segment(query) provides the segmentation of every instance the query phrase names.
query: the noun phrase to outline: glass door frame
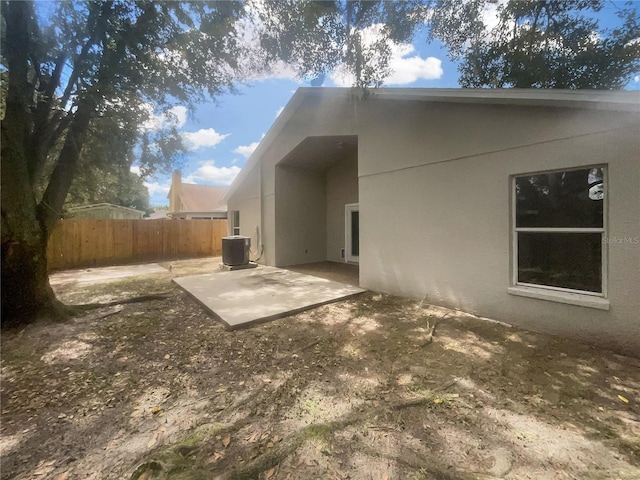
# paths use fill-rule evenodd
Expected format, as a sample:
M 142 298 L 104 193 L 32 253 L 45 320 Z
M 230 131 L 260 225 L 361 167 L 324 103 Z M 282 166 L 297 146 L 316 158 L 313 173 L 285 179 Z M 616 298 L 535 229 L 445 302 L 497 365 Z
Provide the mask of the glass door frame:
M 352 215 L 355 211 L 359 213 L 359 203 L 354 203 L 352 204 L 345 204 L 345 263 L 359 263 L 359 247 L 358 250 L 358 254 L 356 255 L 353 254 L 352 242 Z M 359 239 L 359 223 L 360 223 L 358 218 L 358 241 Z

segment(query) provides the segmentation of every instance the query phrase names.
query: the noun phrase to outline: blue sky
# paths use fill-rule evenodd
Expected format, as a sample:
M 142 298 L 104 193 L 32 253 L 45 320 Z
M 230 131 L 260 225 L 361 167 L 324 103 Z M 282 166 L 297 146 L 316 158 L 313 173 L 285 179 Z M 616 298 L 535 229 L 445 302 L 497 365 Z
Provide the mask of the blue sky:
M 229 185 L 244 164 L 263 136 L 267 132 L 291 97 L 296 89 L 310 84 L 295 79 L 291 71 L 282 66 L 269 77 L 256 80 L 249 85 L 239 86 L 239 94 L 225 95 L 217 98 L 217 103 L 211 102 L 200 105 L 193 116 L 187 116 L 185 108 L 177 107 L 174 111 L 180 128 L 190 152 L 185 160 L 182 170 L 183 182 L 216 185 Z M 399 87 L 454 88 L 459 87 L 457 66 L 449 60 L 444 49 L 436 42 L 427 44 L 424 33 L 415 38 L 412 45 L 397 45 L 392 63 L 395 72 L 387 81 L 385 87 Z M 156 206 L 168 204 L 167 194 L 170 186 L 170 175 L 159 175 L 146 181 L 150 196 L 150 204 Z M 348 80 L 336 74 L 326 80 L 324 86 L 348 86 Z M 601 14 L 603 27 L 613 20 L 613 3 Z M 640 76 L 636 76 L 629 84 L 629 89 L 640 89 Z M 137 171 L 134 165 L 132 171 Z
M 239 93 L 226 95 L 217 98 L 217 105 L 213 102 L 200 105 L 191 119 L 187 114 L 186 109 L 179 107 L 173 111 L 177 117 L 183 137 L 190 150 L 182 169 L 183 182 L 216 185 L 229 185 L 263 136 L 269 129 L 296 90 L 309 84 L 287 76 L 287 72 L 280 71 L 277 78 L 266 78 L 238 88 Z M 429 45 L 422 39 L 416 41 L 413 46 L 405 45 L 395 61 L 396 71 L 388 87 L 416 87 L 449 88 L 458 86 L 456 66 L 447 59 L 444 49 L 435 43 Z M 155 205 L 168 205 L 167 195 L 170 184 L 170 175 L 159 175 L 146 181 L 150 196 L 150 204 Z M 325 86 L 347 86 L 347 79 L 338 78 L 325 80 Z

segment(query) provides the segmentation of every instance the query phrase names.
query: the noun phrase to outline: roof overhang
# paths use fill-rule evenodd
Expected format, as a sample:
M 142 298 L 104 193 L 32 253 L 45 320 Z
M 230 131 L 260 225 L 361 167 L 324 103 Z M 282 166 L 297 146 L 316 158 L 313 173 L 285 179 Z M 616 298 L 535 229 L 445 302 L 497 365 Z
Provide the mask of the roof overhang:
M 344 159 L 356 155 L 358 146 L 357 141 L 357 136 L 351 135 L 340 135 L 338 136 L 311 136 L 307 137 L 287 155 L 278 162 L 278 166 L 291 166 L 309 170 L 324 171 Z
M 166 214 L 170 216 L 177 215 L 203 215 L 222 214 L 227 213 L 227 209 L 218 209 L 220 210 L 198 211 L 179 211 L 169 212 Z
M 396 89 L 391 88 L 374 90 L 372 97 L 377 99 L 404 100 L 476 104 L 518 105 L 523 106 L 546 106 L 560 108 L 592 109 L 631 112 L 640 112 L 640 91 L 567 90 L 553 89 L 434 89 L 404 88 Z
M 543 89 L 479 89 L 383 88 L 369 90 L 367 99 L 363 99 L 357 90 L 350 88 L 326 87 L 302 87 L 297 90 L 247 161 L 220 202 L 227 202 L 229 197 L 234 193 L 245 178 L 296 113 L 301 104 L 308 98 L 312 98 L 353 101 L 385 100 L 477 104 L 519 106 L 530 106 L 614 111 L 634 113 L 640 113 L 640 91 L 565 90 Z

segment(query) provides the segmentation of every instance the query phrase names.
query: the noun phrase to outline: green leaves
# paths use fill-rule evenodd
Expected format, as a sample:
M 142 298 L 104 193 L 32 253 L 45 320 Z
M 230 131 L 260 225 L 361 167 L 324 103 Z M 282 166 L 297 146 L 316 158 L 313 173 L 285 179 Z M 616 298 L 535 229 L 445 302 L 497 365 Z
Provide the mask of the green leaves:
M 452 57 L 460 59 L 460 85 L 468 87 L 571 88 L 619 89 L 625 86 L 633 74 L 640 69 L 640 24 L 635 5 L 616 6 L 621 22 L 615 29 L 601 29 L 596 14 L 604 8 L 604 0 L 582 0 L 568 1 L 556 0 L 536 1 L 532 0 L 512 1 L 502 4 L 484 0 L 468 0 L 461 4 L 452 0 L 439 0 L 430 23 L 430 36 L 443 41 L 448 47 Z M 485 23 L 492 20 L 498 23 L 490 29 Z
M 162 126 L 152 130 L 143 128 L 154 112 L 166 110 L 177 103 L 190 108 L 198 102 L 232 89 L 238 79 L 237 64 L 242 48 L 237 40 L 237 22 L 245 10 L 241 2 L 184 2 L 139 0 L 70 0 L 62 2 L 2 2 L 2 21 L 12 29 L 3 28 L 2 59 L 3 115 L 3 142 L 9 125 L 20 131 L 20 136 L 7 134 L 7 150 L 24 159 L 29 179 L 19 178 L 17 171 L 3 172 L 4 181 L 29 185 L 34 203 L 46 200 L 46 225 L 56 220 L 49 212 L 59 211 L 76 171 L 91 177 L 87 172 L 102 171 L 107 176 L 125 170 L 125 182 L 135 155 L 139 155 L 141 171 L 145 174 L 168 170 L 186 151 L 175 126 Z
M 394 43 L 408 42 L 423 25 L 426 18 L 428 1 L 405 1 L 401 2 L 373 1 L 318 2 L 309 0 L 299 1 L 292 0 L 286 1 L 269 0 L 252 3 L 251 11 L 258 15 L 254 27 L 266 60 L 262 68 L 267 69 L 274 61 L 282 61 L 294 68 L 300 78 L 314 79 L 314 85 L 321 84 L 325 76 L 337 67 L 352 77 L 354 87 L 364 88 L 381 86 L 384 80 L 390 73 L 391 48 Z
M 411 41 L 417 31 L 428 26 L 430 38 L 442 40 L 453 58 L 460 59 L 460 84 L 466 87 L 622 88 L 640 67 L 640 22 L 635 4 L 615 4 L 620 22 L 615 28 L 601 29 L 595 14 L 605 8 L 605 0 L 512 0 L 505 3 L 491 0 L 324 1 L 300 0 L 204 1 L 71 0 L 59 2 L 18 3 L 3 1 L 2 78 L 3 98 L 2 114 L 26 136 L 12 151 L 23 149 L 34 194 L 42 190 L 57 162 L 70 128 L 89 129 L 88 137 L 78 130 L 74 135 L 79 142 L 67 165 L 74 165 L 74 156 L 98 168 L 132 162 L 132 154 L 137 154 L 144 174 L 167 169 L 186 152 L 175 129 L 142 130 L 151 112 L 142 106 L 151 104 L 159 112 L 177 104 L 189 107 L 233 89 L 233 85 L 284 65 L 294 70 L 299 78 L 311 79 L 313 85 L 322 85 L 327 75 L 339 69 L 359 91 L 382 85 L 389 73 L 394 45 Z M 91 122 L 77 123 L 79 105 L 90 110 Z M 110 156 L 96 153 L 101 142 L 103 152 L 118 152 Z

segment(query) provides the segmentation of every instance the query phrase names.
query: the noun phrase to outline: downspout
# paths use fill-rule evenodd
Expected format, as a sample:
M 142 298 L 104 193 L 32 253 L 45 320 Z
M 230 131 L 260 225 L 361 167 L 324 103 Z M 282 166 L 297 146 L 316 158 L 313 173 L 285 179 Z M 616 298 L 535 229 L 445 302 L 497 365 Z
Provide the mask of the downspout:
M 262 236 L 264 231 L 263 228 L 263 211 L 262 188 L 262 161 L 260 161 L 258 167 L 259 167 L 258 176 L 258 184 L 259 216 L 259 229 L 257 237 L 259 251 L 259 255 L 255 262 L 260 261 L 262 257 L 264 252 L 264 248 Z
M 258 168 L 258 210 L 259 218 L 258 225 L 256 225 L 256 240 L 257 246 L 256 253 L 251 252 L 251 254 L 257 255 L 257 258 L 251 261 L 258 263 L 262 258 L 264 251 L 264 246 L 262 240 L 263 227 L 262 198 L 262 162 L 260 161 L 257 166 Z

